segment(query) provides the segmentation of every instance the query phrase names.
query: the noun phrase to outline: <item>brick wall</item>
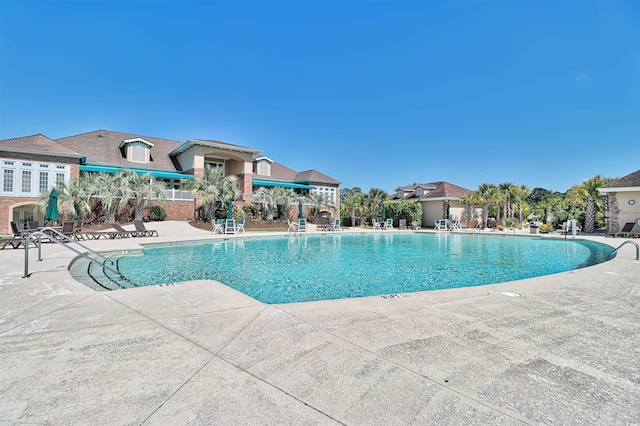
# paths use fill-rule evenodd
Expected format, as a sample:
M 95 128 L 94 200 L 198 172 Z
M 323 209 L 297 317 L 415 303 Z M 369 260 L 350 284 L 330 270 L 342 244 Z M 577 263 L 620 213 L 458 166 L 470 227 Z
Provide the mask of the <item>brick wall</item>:
M 6 197 L 2 196 L 4 197 L 0 197 L 0 235 L 12 234 L 10 223 L 13 219 L 13 207 L 16 207 L 18 205 L 33 204 L 37 203 L 38 199 L 34 197 Z
M 167 220 L 193 220 L 195 213 L 195 200 L 172 200 L 170 201 L 165 201 L 164 206 L 167 212 Z M 161 204 L 163 203 L 154 203 L 154 205 Z
M 241 199 L 245 202 L 251 202 L 252 194 L 252 179 L 253 173 L 243 173 L 238 175 L 239 187 L 241 194 Z

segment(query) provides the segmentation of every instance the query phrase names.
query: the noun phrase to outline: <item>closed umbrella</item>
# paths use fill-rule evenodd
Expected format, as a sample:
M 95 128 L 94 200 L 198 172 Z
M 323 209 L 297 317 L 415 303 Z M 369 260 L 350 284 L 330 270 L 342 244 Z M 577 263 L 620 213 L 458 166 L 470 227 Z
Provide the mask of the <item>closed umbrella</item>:
M 227 219 L 232 219 L 233 217 L 232 204 L 232 200 L 230 197 L 227 201 Z
M 446 203 L 446 219 L 450 219 L 450 204 L 448 203 Z
M 382 209 L 381 216 L 383 221 L 386 220 L 386 209 L 384 204 L 382 204 Z
M 304 218 L 303 211 L 302 201 L 299 201 L 298 205 L 299 211 L 298 217 L 299 219 L 303 219 Z
M 58 193 L 55 188 L 50 192 L 46 210 L 45 215 L 45 220 L 57 221 L 59 219 L 58 210 Z

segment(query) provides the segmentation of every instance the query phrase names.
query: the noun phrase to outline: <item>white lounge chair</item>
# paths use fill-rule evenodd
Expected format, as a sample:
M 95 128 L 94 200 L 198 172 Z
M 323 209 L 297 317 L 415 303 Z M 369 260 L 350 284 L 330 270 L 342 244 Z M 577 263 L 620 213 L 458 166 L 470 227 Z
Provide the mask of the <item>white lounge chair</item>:
M 288 232 L 298 232 L 298 224 L 289 220 L 288 221 Z
M 438 219 L 434 220 L 435 225 L 434 229 L 437 231 L 446 231 L 448 230 L 447 225 L 447 220 L 445 219 Z
M 332 231 L 342 231 L 342 229 L 340 225 L 341 220 L 339 219 L 332 219 L 332 221 L 330 229 Z
M 245 220 L 243 217 L 242 219 L 240 219 L 236 226 L 236 233 L 246 232 L 245 231 L 244 226 Z
M 420 230 L 421 228 L 420 224 L 416 221 L 412 221 L 412 225 L 411 225 L 413 230 Z
M 298 231 L 301 232 L 306 232 L 307 228 L 306 221 L 306 219 L 299 219 L 298 227 Z
M 235 234 L 237 230 L 236 227 L 235 220 L 233 219 L 226 219 L 225 226 L 225 234 Z
M 386 219 L 386 221 L 383 228 L 387 230 L 392 230 L 393 228 L 393 219 Z
M 372 221 L 373 226 L 373 230 L 377 230 L 376 229 L 380 230 L 382 229 L 380 223 L 377 218 L 373 218 Z
M 224 219 L 218 219 L 217 221 L 213 223 L 212 234 L 221 233 L 219 234 L 224 234 Z
M 398 228 L 401 229 L 408 229 L 407 226 L 406 219 L 399 219 L 399 224 Z

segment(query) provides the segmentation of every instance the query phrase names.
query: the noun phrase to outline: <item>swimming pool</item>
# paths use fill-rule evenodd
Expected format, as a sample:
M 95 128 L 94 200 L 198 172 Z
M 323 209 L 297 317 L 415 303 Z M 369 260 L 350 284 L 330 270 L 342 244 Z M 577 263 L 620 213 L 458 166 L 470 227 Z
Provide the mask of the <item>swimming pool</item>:
M 370 233 L 366 234 L 339 234 L 220 240 L 198 243 L 148 247 L 142 253 L 117 256 L 118 268 L 134 287 L 207 279 L 216 280 L 265 303 L 284 303 L 391 294 L 481 285 L 515 280 L 576 269 L 604 262 L 612 249 L 608 246 L 588 241 L 496 236 L 478 236 L 453 234 L 413 233 Z

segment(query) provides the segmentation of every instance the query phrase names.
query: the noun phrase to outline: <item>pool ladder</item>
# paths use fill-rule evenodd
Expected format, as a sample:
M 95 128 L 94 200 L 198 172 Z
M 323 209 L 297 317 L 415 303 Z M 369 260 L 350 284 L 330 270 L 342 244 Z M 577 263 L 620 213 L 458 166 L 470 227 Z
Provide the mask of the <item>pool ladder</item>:
M 37 238 L 38 256 L 38 261 L 42 261 L 41 251 L 42 243 L 41 236 L 64 247 L 87 259 L 91 262 L 99 265 L 104 269 L 108 270 L 124 279 L 121 273 L 117 270 L 106 265 L 107 261 L 114 265 L 113 261 L 89 248 L 85 245 L 75 240 L 55 229 L 50 227 L 47 227 L 42 229 L 32 232 L 25 238 L 25 266 L 23 278 L 28 278 L 30 275 L 28 267 L 29 259 L 29 244 L 32 238 Z M 75 243 L 79 245 L 90 253 L 103 260 L 102 262 L 83 253 L 69 245 L 69 243 Z
M 620 248 L 629 243 L 634 245 L 636 249 L 636 260 L 640 260 L 640 246 L 639 244 L 635 242 L 630 240 L 626 240 L 620 245 L 616 248 L 608 255 L 607 260 L 610 260 L 612 255 L 617 252 Z

